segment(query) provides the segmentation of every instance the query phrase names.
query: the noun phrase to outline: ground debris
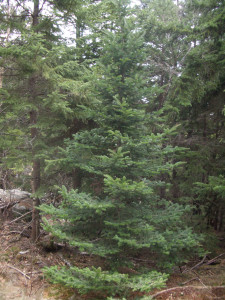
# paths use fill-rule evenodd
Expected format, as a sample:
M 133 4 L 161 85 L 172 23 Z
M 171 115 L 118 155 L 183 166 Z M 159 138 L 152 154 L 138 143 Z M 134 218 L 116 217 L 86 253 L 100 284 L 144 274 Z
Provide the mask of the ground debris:
M 0 234 L 1 238 L 0 243 L 0 299 L 3 300 L 13 299 L 34 300 L 55 299 L 59 299 L 48 295 L 48 289 L 50 285 L 44 278 L 42 271 L 42 267 L 54 265 L 62 264 L 58 257 L 53 255 L 52 253 L 47 253 L 40 247 L 30 242 L 30 225 L 21 219 L 14 222 L 7 220 L 1 224 L 1 230 Z
M 153 299 L 196 299 L 200 300 L 207 299 L 225 299 L 225 286 L 186 286 L 184 287 L 175 287 L 161 291 L 153 295 L 152 296 Z
M 59 244 L 55 242 L 52 236 L 48 235 L 42 231 L 39 244 L 35 244 L 30 241 L 31 223 L 24 222 L 22 218 L 14 222 L 7 220 L 1 224 L 0 241 L 0 300 L 7 300 L 14 299 L 23 300 L 63 300 L 70 299 L 72 295 L 76 295 L 74 299 L 99 299 L 91 295 L 82 296 L 78 295 L 74 290 L 55 285 L 49 284 L 45 279 L 42 272 L 42 268 L 54 265 L 63 266 L 69 266 L 73 265 L 81 268 L 94 266 L 104 268 L 106 262 L 100 257 L 79 252 L 75 249 L 65 244 Z M 177 269 L 170 277 L 165 290 L 159 291 L 154 291 L 148 295 L 158 300 L 194 300 L 225 299 L 225 270 L 224 247 L 222 252 L 210 259 L 205 257 L 203 259 L 194 261 L 182 267 L 187 271 L 181 273 Z M 144 265 L 147 263 L 150 267 L 153 263 L 146 254 L 142 256 L 135 259 L 135 264 Z M 133 269 L 128 269 L 126 273 L 131 274 Z M 126 298 L 129 300 L 134 298 Z

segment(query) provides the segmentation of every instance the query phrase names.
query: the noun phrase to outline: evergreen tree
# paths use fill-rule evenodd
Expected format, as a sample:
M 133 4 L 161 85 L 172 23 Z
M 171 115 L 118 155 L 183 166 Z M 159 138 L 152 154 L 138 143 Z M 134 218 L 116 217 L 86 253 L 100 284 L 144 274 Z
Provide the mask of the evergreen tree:
M 143 36 L 134 26 L 134 16 L 129 14 L 129 2 L 124 0 L 110 1 L 116 18 L 109 31 L 105 31 L 102 41 L 103 53 L 96 65 L 93 81 L 93 93 L 98 100 L 93 107 L 82 106 L 81 109 L 94 120 L 95 128 L 81 131 L 75 135 L 72 140 L 67 140 L 65 149 L 59 163 L 66 166 L 78 168 L 82 171 L 84 180 L 80 191 L 76 190 L 67 191 L 64 187 L 61 191 L 64 200 L 57 209 L 52 206 L 42 205 L 40 210 L 51 215 L 56 224 L 50 225 L 46 220 L 44 228 L 60 239 L 66 241 L 80 250 L 102 257 L 105 263 L 105 270 L 93 268 L 80 269 L 75 266 L 69 269 L 53 267 L 46 270 L 46 273 L 54 283 L 61 283 L 77 289 L 82 293 L 103 291 L 109 296 L 122 294 L 127 296 L 133 291 L 148 291 L 153 288 L 162 286 L 166 279 L 166 275 L 155 271 L 170 269 L 174 264 L 181 263 L 199 243 L 199 239 L 185 223 L 183 217 L 190 209 L 159 197 L 158 192 L 159 188 L 165 184 L 158 179 L 162 173 L 170 172 L 174 166 L 171 162 L 176 149 L 165 145 L 166 138 L 165 134 L 154 134 L 149 132 L 146 120 L 151 117 L 146 111 L 146 103 L 145 94 L 146 80 L 143 68 L 145 60 L 144 41 Z M 134 264 L 135 256 L 144 254 L 148 257 L 154 257 L 155 265 L 153 270 L 146 269 L 142 270 L 135 276 L 129 276 L 122 271 L 122 266 L 129 266 L 135 268 Z
M 203 187 L 210 185 L 211 179 L 218 176 L 217 181 L 220 182 L 224 172 L 223 166 L 224 148 L 223 142 L 224 138 L 224 116 L 223 111 L 224 83 L 224 4 L 220 1 L 180 1 L 176 3 L 172 1 L 166 1 L 142 0 L 143 9 L 139 15 L 141 26 L 146 29 L 145 39 L 147 43 L 149 82 L 152 87 L 149 91 L 151 99 L 148 110 L 155 111 L 155 116 L 150 124 L 153 130 L 160 130 L 166 126 L 174 128 L 171 142 L 176 145 L 191 149 L 175 157 L 175 161 L 181 160 L 187 163 L 172 172 L 170 179 L 172 184 L 167 197 L 181 203 L 189 203 L 195 207 L 193 211 L 195 215 L 191 220 L 196 219 L 197 223 L 210 224 L 221 230 L 223 225 L 224 206 L 219 197 L 209 192 L 208 188 L 204 189 L 210 193 L 207 196 L 203 192 Z M 199 182 L 204 185 L 199 184 L 195 187 L 195 182 Z
M 4 159 L 3 164 L 6 161 L 7 166 L 12 168 L 17 172 L 32 164 L 32 176 L 29 178 L 32 182 L 32 191 L 37 199 L 33 206 L 39 206 L 39 195 L 45 190 L 44 179 L 44 160 L 57 153 L 57 147 L 62 142 L 64 138 L 70 136 L 76 114 L 75 109 L 78 102 L 84 102 L 86 98 L 85 93 L 87 86 L 82 82 L 81 75 L 81 69 L 84 77 L 85 71 L 85 66 L 78 66 L 74 50 L 67 47 L 62 43 L 57 35 L 59 28 L 56 18 L 48 17 L 44 15 L 44 6 L 40 6 L 39 1 L 33 1 L 33 10 L 31 12 L 27 2 L 22 3 L 18 1 L 18 17 L 21 18 L 21 22 L 14 22 L 15 15 L 11 16 L 14 28 L 14 33 L 6 48 L 1 48 L 2 66 L 4 67 L 3 86 L 1 90 L 2 98 L 2 107 L 3 111 L 1 122 L 4 134 L 8 139 L 2 139 L 2 146 L 7 155 Z M 37 220 L 34 224 L 33 240 L 36 240 L 38 236 L 38 218 L 37 210 L 34 208 L 34 213 L 33 220 Z M 25 23 L 21 17 L 26 10 Z M 8 77 L 8 81 L 4 80 Z
M 190 35 L 189 20 L 184 2 L 177 4 L 172 0 L 142 0 L 142 9 L 139 10 L 138 17 L 139 22 L 144 34 L 146 45 L 147 56 L 146 61 L 147 70 L 146 74 L 149 78 L 149 84 L 151 87 L 149 90 L 149 98 L 152 100 L 149 104 L 149 110 L 153 111 L 158 111 L 162 114 L 168 114 L 164 111 L 167 107 L 167 101 L 172 85 L 174 79 L 181 75 L 185 57 L 191 49 L 191 42 L 186 38 Z
M 212 183 L 217 186 L 224 174 L 224 84 L 225 80 L 224 63 L 224 49 L 225 7 L 223 1 L 208 1 L 187 1 L 186 5 L 190 15 L 196 16 L 190 22 L 190 33 L 188 38 L 192 43 L 191 49 L 185 58 L 181 76 L 175 79 L 167 102 L 179 113 L 173 116 L 173 122 L 180 124 L 179 133 L 174 141 L 177 145 L 189 147 L 191 151 L 189 151 L 182 159 L 188 163 L 175 173 L 173 180 L 176 186 L 176 195 L 178 198 L 182 196 L 196 206 L 195 212 L 197 212 L 197 222 L 199 222 L 203 216 L 204 223 L 213 225 L 215 229 L 223 229 L 225 208 L 224 203 L 221 199 L 221 194 L 212 191 Z M 201 182 L 197 186 L 195 189 L 195 182 Z M 207 188 L 203 192 L 203 186 Z

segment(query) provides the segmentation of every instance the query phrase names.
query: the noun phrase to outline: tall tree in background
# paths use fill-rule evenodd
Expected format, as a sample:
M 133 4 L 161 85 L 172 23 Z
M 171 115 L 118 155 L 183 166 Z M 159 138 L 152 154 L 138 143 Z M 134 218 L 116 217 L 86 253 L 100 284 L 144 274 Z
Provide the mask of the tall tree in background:
M 68 134 L 76 116 L 75 109 L 77 103 L 85 101 L 85 95 L 86 85 L 82 83 L 80 73 L 81 69 L 85 74 L 85 68 L 77 65 L 74 51 L 62 44 L 56 34 L 58 30 L 57 18 L 48 17 L 43 14 L 44 2 L 40 4 L 39 1 L 33 1 L 33 9 L 31 12 L 27 2 L 18 2 L 22 8 L 18 7 L 19 15 L 13 15 L 10 17 L 13 25 L 13 37 L 5 48 L 1 48 L 1 55 L 5 72 L 4 73 L 2 93 L 2 105 L 3 113 L 1 121 L 6 139 L 2 140 L 3 147 L 8 149 L 6 160 L 8 164 L 15 169 L 17 164 L 24 168 L 32 163 L 32 173 L 31 177 L 32 185 L 32 191 L 36 198 L 35 207 L 39 205 L 39 197 L 41 190 L 44 190 L 44 179 L 41 183 L 41 177 L 43 177 L 44 160 L 57 151 L 56 147 L 60 145 Z M 36 240 L 38 236 L 38 212 L 34 208 L 32 240 Z M 4 78 L 8 78 L 7 82 Z
M 203 217 L 207 223 L 212 225 L 216 228 L 222 228 L 224 211 L 221 190 L 224 172 L 223 168 L 224 144 L 223 146 L 224 134 L 223 128 L 224 120 L 223 108 L 224 86 L 224 4 L 220 1 L 181 1 L 177 3 L 173 1 L 153 1 L 143 0 L 139 17 L 141 26 L 145 31 L 146 48 L 148 54 L 147 61 L 150 90 L 149 111 L 155 112 L 150 124 L 153 130 L 160 130 L 166 126 L 176 128 L 170 139 L 171 143 L 190 149 L 174 160 L 182 160 L 187 163 L 182 167 L 173 171 L 171 178 L 172 185 L 169 197 L 171 197 L 176 201 L 189 203 L 198 207 L 193 211 L 198 212 L 197 223 Z M 201 182 L 195 189 L 195 182 Z M 219 195 L 215 190 L 220 190 Z M 215 177 L 219 176 L 216 181 Z
M 168 102 L 179 111 L 173 121 L 180 124 L 179 132 L 175 140 L 175 144 L 189 147 L 191 151 L 190 150 L 184 159 L 188 162 L 184 169 L 177 173 L 173 180 L 180 186 L 177 194 L 181 196 L 188 197 L 193 204 L 197 206 L 197 211 L 202 215 L 209 225 L 213 225 L 215 229 L 222 229 L 224 222 L 224 212 L 225 210 L 222 191 L 224 171 L 224 86 L 225 79 L 224 64 L 225 5 L 223 1 L 208 1 L 187 1 L 186 6 L 189 14 L 195 16 L 190 23 L 191 27 L 188 39 L 193 44 L 185 59 L 180 77 L 174 80 L 171 92 L 168 98 Z M 201 184 L 195 189 L 193 183 L 200 182 Z
M 37 154 L 35 145 L 38 138 L 38 134 L 39 134 L 37 126 L 38 118 L 38 112 L 35 107 L 32 107 L 29 113 L 30 115 L 31 138 L 34 142 L 32 146 L 32 177 L 31 179 L 32 193 L 36 193 L 40 187 L 41 183 L 41 164 L 40 160 L 37 156 Z M 36 196 L 33 202 L 32 226 L 32 240 L 35 241 L 39 238 L 40 233 L 39 212 L 36 208 L 40 205 L 39 197 Z M 28 80 L 28 88 L 30 100 L 30 103 L 34 103 L 38 101 L 38 93 L 41 91 L 38 91 L 38 82 L 37 74 L 34 72 Z M 39 17 L 40 9 L 39 4 L 39 0 L 34 0 L 33 6 L 32 19 L 32 30 L 36 33 L 38 33 Z
M 146 63 L 147 67 L 147 73 L 151 86 L 150 92 L 153 94 L 148 95 L 152 101 L 148 104 L 151 111 L 158 111 L 162 114 L 167 104 L 166 101 L 172 86 L 173 80 L 182 73 L 182 69 L 185 58 L 190 50 L 191 48 L 191 42 L 187 38 L 190 33 L 189 22 L 184 3 L 176 5 L 173 0 L 141 0 L 142 8 L 139 12 L 138 16 L 139 22 L 144 34 L 145 38 L 147 55 L 147 59 Z
M 146 89 L 147 111 L 151 112 L 151 117 L 149 120 L 149 128 L 155 132 L 162 132 L 167 128 L 168 143 L 173 143 L 174 137 L 179 133 L 180 125 L 175 118 L 179 113 L 179 107 L 170 101 L 170 95 L 173 90 L 174 82 L 182 74 L 185 59 L 193 46 L 189 38 L 191 31 L 190 15 L 187 10 L 185 2 L 176 3 L 172 0 L 141 0 L 141 9 L 138 10 L 138 25 L 142 28 L 145 40 L 146 61 L 145 64 L 146 77 L 148 78 Z M 170 189 L 170 193 L 166 192 L 165 186 L 161 188 L 161 197 L 167 197 L 176 202 L 178 197 L 176 184 L 174 181 Z M 162 174 L 161 180 L 170 180 L 175 176 L 177 171 L 174 169 L 172 174 Z M 182 157 L 174 157 L 174 162 L 182 159 Z

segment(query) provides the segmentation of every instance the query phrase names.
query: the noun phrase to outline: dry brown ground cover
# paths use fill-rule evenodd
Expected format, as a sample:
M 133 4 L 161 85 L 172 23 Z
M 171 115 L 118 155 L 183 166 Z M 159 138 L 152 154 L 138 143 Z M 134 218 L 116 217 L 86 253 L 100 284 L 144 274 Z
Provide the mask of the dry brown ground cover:
M 64 245 L 57 245 L 53 247 L 50 237 L 41 232 L 40 242 L 35 245 L 29 240 L 30 230 L 29 223 L 20 220 L 15 223 L 13 219 L 9 219 L 1 221 L 0 228 L 0 300 L 16 299 L 25 300 L 51 300 L 55 299 L 62 300 L 71 299 L 75 300 L 84 299 L 101 299 L 96 295 L 80 296 L 73 291 L 62 287 L 49 284 L 43 275 L 42 268 L 46 266 L 57 265 L 67 265 L 74 264 L 80 267 L 95 265 L 103 267 L 104 263 L 100 258 L 88 255 L 84 253 L 80 253 Z M 197 300 L 220 299 L 225 299 L 225 247 L 218 248 L 218 255 L 198 261 L 192 261 L 187 265 L 182 267 L 181 271 L 178 267 L 173 273 L 168 281 L 166 288 L 160 291 L 154 291 L 148 295 L 149 299 L 153 296 L 154 299 L 168 300 Z M 142 258 L 139 262 L 146 263 L 146 259 Z M 125 270 L 130 274 L 134 270 Z M 135 294 L 132 298 L 133 300 L 139 295 Z

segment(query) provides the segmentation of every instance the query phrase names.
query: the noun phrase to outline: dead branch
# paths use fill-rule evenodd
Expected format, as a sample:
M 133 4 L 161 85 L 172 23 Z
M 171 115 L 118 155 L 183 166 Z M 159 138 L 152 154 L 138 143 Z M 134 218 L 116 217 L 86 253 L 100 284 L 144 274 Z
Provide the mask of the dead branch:
M 216 260 L 224 255 L 225 255 L 225 253 L 223 253 L 210 260 L 205 264 L 208 265 L 209 265 L 216 261 Z
M 205 261 L 207 257 L 207 255 L 205 255 L 203 259 L 198 263 L 196 265 L 189 269 L 185 269 L 182 273 L 186 273 L 192 271 L 197 268 L 204 264 L 207 265 L 209 265 L 213 263 L 218 259 L 224 255 L 225 255 L 225 252 L 221 254 L 212 259 L 207 262 L 205 262 Z
M 159 296 L 161 296 L 166 293 L 174 292 L 178 291 L 182 291 L 186 289 L 203 290 L 207 289 L 208 290 L 211 292 L 213 291 L 211 290 L 220 289 L 225 289 L 225 286 L 205 286 L 201 287 L 197 286 L 186 286 L 184 287 L 175 287 L 164 290 L 157 293 L 153 295 L 150 296 L 153 298 L 153 299 Z
M 64 258 L 63 257 L 63 256 L 59 254 L 60 255 L 57 255 L 58 258 L 63 262 L 64 262 L 65 265 L 71 267 L 72 267 L 71 263 L 67 260 Z
M 150 296 L 153 298 L 153 299 L 166 293 L 168 293 L 176 291 L 183 290 L 185 288 L 185 289 L 189 288 L 193 288 L 195 286 L 185 286 L 187 287 L 175 287 L 164 290 L 156 293 L 156 294 Z
M 9 224 L 11 224 L 21 219 L 27 215 L 32 213 L 32 211 L 30 211 L 17 218 L 8 223 Z
M 204 264 L 205 260 L 207 256 L 206 254 L 203 259 L 198 263 L 196 265 L 189 269 L 185 269 L 182 273 L 186 273 L 195 269 L 199 267 L 203 264 Z
M 195 270 L 191 270 L 191 272 L 193 272 L 196 276 L 196 277 L 201 284 L 206 288 L 208 289 L 208 288 L 202 281 L 199 275 Z
M 21 274 L 26 278 L 30 280 L 30 277 L 26 274 L 20 270 L 16 268 L 13 266 L 7 264 L 8 267 L 13 269 L 20 273 Z
M 24 233 L 24 229 L 22 232 L 18 231 L 11 231 L 7 234 L 18 234 L 22 236 L 24 236 L 28 238 L 30 237 L 30 235 L 26 233 Z
M 2 210 L 2 211 L 6 209 L 9 209 L 16 204 L 20 202 L 18 201 L 14 201 L 8 202 L 2 201 L 0 198 L 0 210 Z
M 34 275 L 37 274 L 43 274 L 43 272 L 41 271 L 34 271 L 36 272 L 31 271 L 31 272 L 26 273 L 29 274 Z
M 186 285 L 186 284 L 199 279 L 198 277 L 195 277 L 182 283 L 180 284 L 182 285 Z
M 200 278 L 200 276 L 198 279 L 201 284 L 207 289 L 210 290 L 210 288 L 206 286 Z

